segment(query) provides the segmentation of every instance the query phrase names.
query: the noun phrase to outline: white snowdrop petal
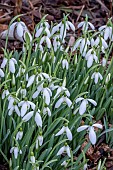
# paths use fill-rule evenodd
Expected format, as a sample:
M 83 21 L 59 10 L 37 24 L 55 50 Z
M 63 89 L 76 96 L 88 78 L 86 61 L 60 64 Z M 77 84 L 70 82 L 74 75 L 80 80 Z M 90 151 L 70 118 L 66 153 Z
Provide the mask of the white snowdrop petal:
M 31 75 L 33 76 L 29 77 L 27 85 L 27 87 L 30 87 L 33 83 L 35 79 L 35 75 Z
M 58 31 L 59 31 L 60 24 L 59 26 L 59 24 L 55 26 L 52 28 L 51 36 L 52 35 Z
M 96 73 L 94 72 L 91 77 L 92 80 L 94 78 Z
M 55 108 L 59 108 L 64 101 L 64 98 L 63 97 L 61 98 L 56 102 L 55 107 Z
M 13 146 L 10 150 L 10 154 L 11 153 L 14 151 L 14 147 Z
M 35 163 L 35 157 L 33 156 L 31 156 L 30 159 L 33 164 Z
M 102 80 L 103 78 L 101 74 L 99 72 L 98 74 L 100 79 Z
M 89 127 L 89 138 L 91 142 L 93 145 L 96 144 L 96 133 L 94 132 L 94 128 L 93 127 Z
M 95 46 L 99 46 L 98 45 L 100 41 L 100 39 L 101 38 L 97 37 L 94 43 Z
M 83 115 L 85 113 L 86 109 L 87 101 L 85 100 L 83 100 L 80 105 L 79 111 L 80 115 Z
M 65 90 L 65 92 L 66 96 L 70 97 L 70 92 L 67 90 Z
M 105 30 L 104 36 L 104 40 L 107 40 L 109 36 L 110 31 L 108 26 Z
M 11 73 L 15 73 L 15 65 L 13 61 L 13 60 L 10 59 L 9 62 L 9 69 Z
M 84 23 L 84 21 L 83 21 L 78 24 L 78 28 L 82 27 Z
M 45 41 L 46 37 L 47 36 L 43 36 L 40 41 L 40 45 Z
M 78 97 L 80 98 L 77 98 L 75 102 L 77 103 L 84 99 L 83 97 Z
M 83 52 L 83 50 L 85 46 L 85 38 L 83 38 L 81 42 L 80 49 L 81 55 Z
M 93 62 L 93 56 L 91 54 L 88 58 L 87 63 L 87 67 L 90 68 L 92 66 Z
M 75 30 L 75 26 L 69 21 L 67 21 L 70 27 L 74 32 Z
M 21 108 L 21 117 L 22 117 L 26 114 L 27 110 L 27 104 L 28 103 L 24 102 Z
M 15 63 L 13 64 L 17 64 L 17 60 L 14 58 L 9 59 L 11 60 Z
M 62 67 L 64 70 L 65 66 L 65 60 L 63 60 L 62 63 Z
M 43 137 L 41 136 L 38 137 L 39 142 L 39 146 L 42 146 L 43 142 Z
M 70 99 L 66 97 L 65 96 L 64 100 L 67 104 L 69 108 L 72 104 L 72 103 Z
M 107 61 L 106 60 L 104 57 L 102 60 L 102 65 L 103 67 L 106 66 Z
M 49 108 L 47 107 L 48 116 L 51 116 L 51 112 Z
M 61 93 L 62 89 L 60 86 L 57 90 L 56 95 L 55 93 L 54 99 Z
M 41 34 L 44 28 L 42 27 L 36 30 L 36 32 L 35 37 L 38 38 Z
M 22 37 L 23 35 L 23 30 L 24 30 L 20 22 L 19 24 L 18 22 L 17 27 L 16 29 L 18 30 L 16 30 L 19 37 Z
M 21 119 L 26 122 L 30 120 L 33 115 L 34 111 L 32 111 L 28 113 Z
M 46 40 L 47 46 L 50 50 L 51 47 L 51 43 L 50 39 L 46 36 Z
M 63 145 L 62 149 L 61 147 L 57 154 L 57 156 L 61 155 L 65 150 L 65 147 Z
M 49 30 L 46 26 L 45 31 L 47 33 L 47 37 L 50 37 L 51 35 Z
M 9 98 L 8 110 L 9 109 L 12 107 L 13 107 L 14 99 L 15 98 L 10 97 L 12 98 Z
M 32 98 L 34 99 L 39 95 L 40 91 L 37 90 L 33 95 Z
M 39 113 L 40 112 L 36 112 L 35 119 L 35 121 L 37 125 L 38 126 L 42 127 L 42 119 Z
M 88 23 L 92 29 L 93 31 L 95 29 L 94 25 L 92 23 L 88 22 Z
M 93 57 L 96 63 L 98 62 L 98 57 L 94 54 L 93 53 Z
M 16 112 L 18 116 L 20 116 L 20 112 L 18 107 L 17 106 L 16 104 L 14 107 L 15 108 L 15 112 Z
M 103 38 L 101 38 L 102 42 L 102 44 L 106 50 L 108 47 L 108 46 L 106 42 Z
M 104 25 L 100 27 L 99 30 L 100 31 L 102 31 L 105 27 L 106 29 L 106 25 Z
M 58 136 L 64 133 L 65 129 L 64 125 L 61 129 L 55 136 Z
M 35 106 L 36 106 L 33 102 L 29 101 L 28 102 L 30 106 L 31 104 L 31 108 L 34 110 L 35 110 Z
M 86 57 L 86 61 L 87 60 L 89 56 L 90 56 L 93 49 L 90 49 L 86 54 L 85 59 Z
M 45 88 L 43 91 L 43 99 L 44 99 L 46 104 L 49 105 L 50 103 L 50 95 L 47 89 Z
M 18 151 L 18 147 L 14 147 L 14 155 L 15 159 L 17 159 L 19 150 Z
M 1 68 L 4 68 L 6 66 L 8 59 L 7 58 L 3 58 L 2 65 L 1 63 Z
M 23 105 L 24 101 L 22 101 L 18 103 L 18 105 L 19 107 Z
M 10 108 L 10 109 L 8 113 L 9 116 L 12 115 L 13 111 L 14 111 L 14 107 Z
M 92 99 L 86 99 L 95 106 L 97 106 L 97 102 Z
M 96 123 L 92 125 L 92 126 L 102 129 L 103 128 L 101 124 Z
M 82 125 L 84 126 L 80 126 L 77 130 L 77 132 L 80 132 L 88 128 L 90 126 L 86 125 Z
M 66 129 L 66 133 L 69 141 L 70 140 L 71 142 L 72 138 L 72 134 L 69 128 L 67 126 Z
M 4 71 L 3 73 L 2 69 L 0 69 L 0 77 L 4 77 Z
M 71 157 L 71 154 L 69 146 L 66 146 L 65 149 L 67 153 L 68 156 Z
M 95 79 L 94 80 L 96 85 L 98 83 L 98 79 L 99 77 L 98 73 L 95 73 Z
M 41 74 L 45 77 L 43 78 L 50 79 L 49 75 L 47 73 L 43 73 Z

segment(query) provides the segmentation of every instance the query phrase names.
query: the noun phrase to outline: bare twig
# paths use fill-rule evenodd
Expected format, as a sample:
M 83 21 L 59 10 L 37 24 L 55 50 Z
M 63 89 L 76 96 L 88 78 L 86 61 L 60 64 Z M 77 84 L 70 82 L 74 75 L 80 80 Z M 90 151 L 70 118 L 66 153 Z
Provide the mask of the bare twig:
M 76 20 L 77 23 L 82 13 L 85 6 L 86 5 L 83 5 L 78 16 Z

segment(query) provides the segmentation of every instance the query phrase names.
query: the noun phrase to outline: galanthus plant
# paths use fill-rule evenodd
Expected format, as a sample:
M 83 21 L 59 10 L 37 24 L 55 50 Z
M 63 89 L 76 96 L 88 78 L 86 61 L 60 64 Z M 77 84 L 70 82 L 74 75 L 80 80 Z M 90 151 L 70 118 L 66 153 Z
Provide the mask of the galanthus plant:
M 68 20 L 68 16 L 64 16 L 63 20 L 59 23 L 51 24 L 43 17 L 41 21 L 37 24 L 33 34 L 29 32 L 27 26 L 21 21 L 14 22 L 9 25 L 9 34 L 7 34 L 6 43 L 6 47 L 4 50 L 4 56 L 0 66 L 0 91 L 1 95 L 0 100 L 0 118 L 1 122 L 0 127 L 0 153 L 3 160 L 7 162 L 10 170 L 21 170 L 42 170 L 47 169 L 64 170 L 64 168 L 76 170 L 87 169 L 89 163 L 87 160 L 83 161 L 84 159 L 83 152 L 85 155 L 91 144 L 93 148 L 101 137 L 101 135 L 106 133 L 106 142 L 113 146 L 112 128 L 109 130 L 109 124 L 113 124 L 112 111 L 113 113 L 113 59 L 111 51 L 113 46 L 112 39 L 113 35 L 112 30 L 113 25 L 111 20 L 105 25 L 96 30 L 92 24 L 88 21 L 88 17 L 78 25 L 77 29 L 81 32 L 80 37 L 75 38 L 74 44 L 70 47 L 67 43 L 69 36 L 66 35 L 69 33 L 75 35 L 76 28 L 72 22 Z M 7 50 L 7 42 L 15 33 L 16 39 L 22 42 L 24 47 L 22 52 Z M 88 132 L 90 138 L 87 138 L 86 131 Z M 5 36 L 5 34 L 8 30 L 1 34 Z M 83 145 L 85 141 L 86 146 Z

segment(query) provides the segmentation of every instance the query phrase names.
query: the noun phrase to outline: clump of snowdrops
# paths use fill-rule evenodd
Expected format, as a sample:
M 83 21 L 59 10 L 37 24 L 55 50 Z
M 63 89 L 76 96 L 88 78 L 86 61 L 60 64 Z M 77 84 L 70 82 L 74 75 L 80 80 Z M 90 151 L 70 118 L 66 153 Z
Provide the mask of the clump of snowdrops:
M 20 21 L 11 23 L 8 30 L 2 33 L 2 37 L 6 38 L 6 34 L 9 39 L 14 39 L 15 37 L 23 43 L 23 47 L 22 52 L 4 50 L 4 57 L 0 67 L 0 87 L 1 91 L 0 104 L 0 118 L 1 122 L 0 129 L 0 153 L 8 163 L 10 168 L 14 170 L 20 169 L 25 170 L 42 170 L 46 169 L 63 170 L 66 168 L 72 170 L 88 169 L 88 163 L 85 154 L 90 145 L 95 145 L 97 141 L 102 134 L 106 133 L 106 142 L 111 145 L 112 137 L 107 133 L 109 124 L 108 119 L 113 120 L 112 116 L 113 108 L 113 85 L 112 81 L 113 77 L 113 60 L 110 54 L 111 54 L 113 43 L 113 25 L 110 19 L 108 20 L 107 24 L 95 31 L 95 27 L 89 22 L 87 16 L 84 22 L 79 23 L 77 28 L 69 21 L 66 15 L 61 22 L 52 26 L 43 18 L 37 26 L 32 36 L 25 24 Z M 75 29 L 81 29 L 81 36 L 76 39 L 74 45 L 71 47 L 67 45 L 69 30 L 75 35 Z M 80 149 L 82 144 L 86 141 L 87 143 L 83 150 Z M 102 169 L 99 162 L 98 167 Z

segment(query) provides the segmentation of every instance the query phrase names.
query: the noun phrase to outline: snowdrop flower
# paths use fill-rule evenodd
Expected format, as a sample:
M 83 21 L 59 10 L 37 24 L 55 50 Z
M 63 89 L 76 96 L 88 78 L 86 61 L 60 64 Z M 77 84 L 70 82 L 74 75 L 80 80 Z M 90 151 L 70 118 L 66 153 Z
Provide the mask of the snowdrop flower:
M 16 140 L 21 140 L 23 136 L 23 132 L 21 127 L 20 129 L 17 133 L 16 136 Z
M 93 49 L 90 49 L 86 54 L 85 59 L 86 57 L 87 63 L 87 67 L 89 68 L 92 66 L 94 59 L 97 64 L 98 60 L 98 56 L 97 58 L 96 53 Z
M 40 45 L 42 45 L 45 40 L 46 42 L 47 46 L 50 50 L 51 46 L 51 42 L 50 39 L 47 35 L 46 33 L 41 39 L 40 41 Z
M 107 49 L 108 47 L 108 46 L 105 40 L 100 36 L 98 36 L 94 42 L 93 41 L 92 46 L 93 46 L 97 47 L 99 44 L 103 44 L 100 46 L 104 46 L 101 48 Z M 100 47 L 99 46 L 99 48 L 100 48 Z
M 9 99 L 8 110 L 9 110 L 8 113 L 9 116 L 12 115 L 13 112 L 15 111 L 16 112 L 18 116 L 20 116 L 20 112 L 18 106 L 18 100 L 11 96 L 9 96 L 8 101 Z
M 3 92 L 2 95 L 2 99 L 3 99 L 9 95 L 9 89 L 8 91 L 7 87 L 5 87 Z
M 69 90 L 65 87 L 66 85 L 66 77 L 61 85 L 61 82 L 59 86 L 55 86 L 55 90 L 57 87 L 57 91 L 55 97 L 54 95 L 54 99 L 59 96 L 60 93 L 63 92 L 64 92 L 67 97 L 71 96 L 70 95 L 70 94 Z
M 27 85 L 27 87 L 30 87 L 34 82 L 36 77 L 36 81 L 38 85 L 40 79 L 40 81 L 41 81 L 45 79 L 50 80 L 50 78 L 48 74 L 47 73 L 43 73 L 43 71 L 41 74 L 40 70 L 38 70 L 38 74 L 37 75 L 35 71 L 33 75 L 29 77 Z
M 96 142 L 96 134 L 94 130 L 94 126 L 95 127 L 102 129 L 102 125 L 97 123 L 93 124 L 92 123 L 91 121 L 90 125 L 86 125 L 80 126 L 77 130 L 77 132 L 80 132 L 87 129 L 89 133 L 89 138 L 92 144 L 94 145 Z
M 109 73 L 106 78 L 105 83 L 107 84 L 110 80 L 111 74 Z
M 5 67 L 8 62 L 9 66 L 9 70 L 11 73 L 15 73 L 15 64 L 17 64 L 17 61 L 13 58 L 9 59 L 9 62 L 7 58 L 4 58 L 2 64 L 1 63 L 1 68 L 5 68 Z
M 48 86 L 47 88 L 47 83 L 45 83 L 41 84 L 41 85 L 37 87 L 37 91 L 33 94 L 32 98 L 36 98 L 39 94 L 41 91 L 42 93 L 43 99 L 45 102 L 45 104 L 49 105 L 50 103 L 50 99 L 52 95 L 52 92 Z
M 36 32 L 35 36 L 36 38 L 40 37 L 40 36 L 44 30 L 49 38 L 50 36 L 51 35 L 49 30 L 50 26 L 48 22 L 43 22 L 45 23 L 41 23 L 39 27 L 36 28 Z
M 86 162 L 83 168 L 83 170 L 87 170 L 88 166 Z
M 107 62 L 106 58 L 104 57 L 102 60 L 102 66 L 105 67 Z
M 18 154 L 22 154 L 22 152 L 16 145 L 10 149 L 10 153 L 13 153 L 14 151 L 14 156 L 16 160 L 18 158 Z
M 72 31 L 75 31 L 75 26 L 69 21 L 64 21 L 64 20 L 52 28 L 52 30 L 51 35 L 52 35 L 60 30 L 60 33 L 61 37 L 65 38 L 66 34 L 66 30 L 69 30 L 71 28 Z
M 61 148 L 60 149 L 57 154 L 57 156 L 61 155 L 62 153 L 66 152 L 69 157 L 71 157 L 71 153 L 70 148 L 67 144 L 66 142 L 65 145 Z
M 65 67 L 67 71 L 69 67 L 69 64 L 67 60 L 68 59 L 64 59 L 62 60 L 62 64 L 63 70 Z
M 43 110 L 43 114 L 45 114 L 43 115 L 48 114 L 49 118 L 51 116 L 51 112 L 49 108 L 49 106 L 48 108 L 46 104 Z
M 33 152 L 31 152 L 30 157 L 31 164 L 32 162 L 34 165 L 35 161 L 35 157 Z
M 69 21 L 64 21 L 64 20 L 57 25 L 52 28 L 52 30 L 51 35 L 52 35 L 57 32 L 60 31 L 60 38 L 64 44 L 65 40 L 64 40 L 66 36 L 66 31 L 70 29 L 70 27 L 72 31 L 75 31 L 75 26 Z
M 85 113 L 86 109 L 86 107 L 88 103 L 89 102 L 95 106 L 97 105 L 96 101 L 92 100 L 94 99 L 89 99 L 85 97 L 86 98 L 80 97 L 76 99 L 76 103 L 80 102 L 81 101 L 82 101 L 80 105 L 79 110 L 80 115 L 83 115 Z
M 42 89 L 42 93 L 43 99 L 48 106 L 50 103 L 50 99 L 52 95 L 52 94 L 51 90 L 47 87 L 46 86 L 44 83 L 43 87 L 45 88 Z
M 72 103 L 70 99 L 68 97 L 64 96 L 63 96 L 56 102 L 55 107 L 55 108 L 59 108 L 61 105 L 61 104 L 65 102 L 68 106 L 69 107 L 71 107 Z
M 32 97 L 34 100 L 37 96 L 38 98 L 39 93 L 42 91 L 43 87 L 43 83 L 41 84 L 37 87 L 37 89 L 34 93 Z
M 94 79 L 95 84 L 97 84 L 99 80 L 99 77 L 101 81 L 103 79 L 102 75 L 98 72 L 94 72 L 91 77 L 91 79 Z
M 1 35 L 2 39 L 5 39 L 7 36 L 8 33 L 8 38 L 11 40 L 15 40 L 16 39 L 22 42 L 24 42 L 25 36 L 26 32 L 27 33 L 30 39 L 30 41 L 32 41 L 32 37 L 27 27 L 24 22 L 15 22 L 10 26 L 9 30 L 5 30 L 4 33 L 3 31 Z
M 68 139 L 69 140 L 71 141 L 72 139 L 72 134 L 69 128 L 68 129 L 68 125 L 67 122 L 55 136 L 57 136 L 62 135 L 65 131 Z
M 0 77 L 4 77 L 4 73 L 2 69 L 0 69 Z
M 21 89 L 20 87 L 20 93 L 22 96 L 22 98 L 25 98 L 27 94 L 27 89 L 26 91 L 25 85 L 22 85 Z
M 28 109 L 29 111 L 30 107 L 34 110 L 35 110 L 35 104 L 32 102 L 27 100 L 27 98 L 26 98 L 17 105 L 20 107 L 21 107 L 21 117 L 23 117 L 26 113 Z
M 41 147 L 43 143 L 43 139 L 42 132 L 40 132 L 36 140 L 36 148 L 37 150 L 40 145 Z
M 62 50 L 62 46 L 60 40 L 60 35 L 57 35 L 53 37 L 53 46 L 55 53 L 57 50 L 58 49 Z
M 35 121 L 38 127 L 42 127 L 42 119 L 40 115 L 40 111 L 39 108 L 35 115 Z M 25 123 L 26 122 L 30 120 L 33 116 L 34 115 L 34 111 L 30 111 L 32 112 L 28 112 L 22 119 Z
M 79 46 L 80 48 L 80 52 L 82 55 L 83 56 L 87 55 L 86 54 L 88 44 L 89 46 L 90 44 L 90 42 L 87 37 L 87 40 L 86 38 L 82 38 L 82 37 L 78 39 L 75 44 L 72 50 L 73 51 L 75 51 Z
M 68 161 L 63 161 L 61 165 L 62 166 L 64 166 L 66 168 L 68 164 Z
M 78 28 L 82 27 L 82 28 L 83 31 L 87 31 L 89 27 L 90 26 L 93 31 L 95 28 L 93 24 L 92 23 L 85 21 L 83 21 L 78 24 Z
M 19 70 L 16 76 L 17 77 L 21 77 L 25 72 L 26 71 L 24 67 L 20 65 Z
M 104 34 L 104 40 L 108 40 L 108 38 L 111 39 L 112 37 L 112 31 L 113 33 L 111 24 L 109 24 L 109 21 L 107 25 L 104 25 L 99 28 L 99 30 L 102 34 L 103 36 Z

